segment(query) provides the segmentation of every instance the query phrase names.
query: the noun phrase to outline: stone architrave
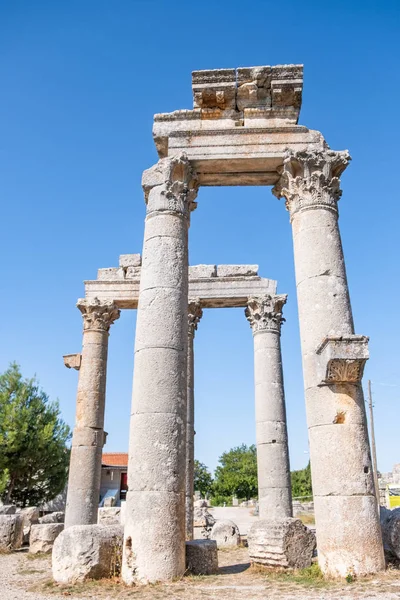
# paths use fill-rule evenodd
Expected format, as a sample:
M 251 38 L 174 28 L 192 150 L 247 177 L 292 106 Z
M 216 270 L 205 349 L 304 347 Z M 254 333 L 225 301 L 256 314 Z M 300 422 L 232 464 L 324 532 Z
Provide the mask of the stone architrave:
M 186 540 L 193 540 L 194 512 L 193 500 L 194 496 L 194 411 L 194 339 L 196 330 L 203 313 L 199 299 L 189 301 L 188 310 L 188 355 L 187 400 L 187 430 L 186 453 L 186 477 L 185 492 L 186 534 Z
M 95 298 L 90 300 L 79 299 L 77 305 L 83 316 L 83 344 L 77 395 L 76 421 L 73 434 L 66 505 L 65 528 L 75 525 L 96 524 L 99 500 L 102 450 L 105 441 L 104 422 L 107 362 L 109 330 L 112 323 L 121 315 L 113 301 L 100 301 Z
M 362 575 L 385 569 L 379 518 L 377 512 L 363 392 L 360 381 L 363 364 L 367 356 L 364 347 L 354 343 L 354 327 L 341 240 L 338 224 L 338 201 L 341 195 L 340 176 L 351 160 L 347 151 L 337 152 L 325 149 L 318 151 L 287 151 L 283 163 L 281 177 L 273 191 L 278 198 L 284 197 L 292 225 L 307 417 L 308 422 L 319 563 L 324 572 L 334 576 L 346 576 L 349 572 Z
M 259 514 L 261 519 L 272 519 L 292 516 L 292 500 L 285 402 L 280 339 L 283 307 L 287 299 L 287 295 L 266 295 L 249 298 L 245 314 L 253 330 L 254 348 L 255 397 L 256 431 L 259 499 Z
M 125 519 L 122 576 L 126 584 L 153 582 L 181 576 L 185 571 L 185 486 L 187 397 L 188 293 L 188 231 L 191 210 L 195 207 L 194 201 L 197 194 L 197 178 L 185 154 L 160 160 L 155 166 L 144 172 L 142 180 L 147 207 L 145 226 L 135 344 L 135 360 L 129 453 L 127 505 Z

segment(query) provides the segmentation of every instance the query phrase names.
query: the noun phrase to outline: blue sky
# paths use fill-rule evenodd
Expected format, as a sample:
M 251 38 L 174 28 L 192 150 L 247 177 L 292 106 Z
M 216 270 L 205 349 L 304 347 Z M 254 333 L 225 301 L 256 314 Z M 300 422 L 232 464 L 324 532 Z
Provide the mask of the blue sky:
M 332 149 L 349 149 L 353 160 L 342 178 L 343 196 L 340 202 L 340 221 L 357 333 L 371 336 L 366 378 L 373 381 L 379 469 L 387 472 L 400 458 L 399 435 L 400 365 L 399 346 L 399 228 L 398 139 L 400 6 L 397 1 L 275 2 L 254 0 L 250 3 L 202 0 L 201 4 L 176 0 L 58 0 L 0 0 L 0 106 L 1 280 L 0 371 L 13 359 L 19 362 L 26 377 L 35 373 L 51 399 L 59 398 L 64 419 L 73 426 L 77 373 L 64 368 L 61 355 L 81 350 L 81 319 L 74 302 L 83 295 L 83 280 L 96 278 L 97 267 L 117 266 L 119 253 L 141 252 L 145 208 L 140 183 L 142 171 L 158 160 L 151 134 L 153 113 L 192 107 L 191 70 L 201 69 L 304 62 L 304 92 L 300 123 L 321 131 Z M 280 292 L 289 294 L 282 340 L 292 469 L 307 463 L 307 442 L 290 223 L 283 204 L 273 197 L 269 188 L 201 188 L 190 231 L 190 263 L 258 263 L 261 276 L 277 279 Z M 213 469 L 221 453 L 238 444 L 255 442 L 252 334 L 242 310 L 206 310 L 196 336 L 196 456 Z M 127 450 L 132 379 L 135 314 L 127 310 L 111 330 L 107 392 L 106 429 L 109 433 L 107 451 Z

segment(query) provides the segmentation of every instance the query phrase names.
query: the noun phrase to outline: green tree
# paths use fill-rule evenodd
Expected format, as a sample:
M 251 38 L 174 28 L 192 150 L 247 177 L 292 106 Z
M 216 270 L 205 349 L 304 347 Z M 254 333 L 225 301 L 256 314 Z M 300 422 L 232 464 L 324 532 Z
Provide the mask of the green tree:
M 211 493 L 213 481 L 212 476 L 205 464 L 202 463 L 195 459 L 194 464 L 194 487 L 195 491 L 199 491 L 204 498 L 206 495 Z
M 214 491 L 215 495 L 228 496 L 236 495 L 240 499 L 249 499 L 258 496 L 257 477 L 257 464 L 256 449 L 255 445 L 247 446 L 243 443 L 242 445 L 222 454 L 215 472 Z
M 312 496 L 311 468 L 309 461 L 307 466 L 303 469 L 291 472 L 292 494 L 293 497 Z
M 52 403 L 39 385 L 36 379 L 23 379 L 18 365 L 14 363 L 0 376 L 0 497 L 4 503 L 13 503 L 21 507 L 39 504 L 53 498 L 65 488 L 69 459 L 69 451 L 66 446 L 70 436 L 69 428 L 60 417 L 60 410 L 57 402 Z

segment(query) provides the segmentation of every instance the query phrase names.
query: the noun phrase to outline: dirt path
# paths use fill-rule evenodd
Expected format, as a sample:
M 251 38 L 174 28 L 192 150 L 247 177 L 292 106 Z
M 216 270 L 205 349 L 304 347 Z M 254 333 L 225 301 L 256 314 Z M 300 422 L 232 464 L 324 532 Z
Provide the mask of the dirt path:
M 94 600 L 201 600 L 205 599 L 232 600 L 383 600 L 400 599 L 400 570 L 390 570 L 380 576 L 348 584 L 327 582 L 292 574 L 267 574 L 250 567 L 247 550 L 241 549 L 219 553 L 220 572 L 216 575 L 207 577 L 185 577 L 173 583 L 133 588 L 127 588 L 117 581 L 88 582 L 74 586 L 58 586 L 51 581 L 51 562 L 49 557 L 31 559 L 25 551 L 7 555 L 0 555 L 0 600 L 81 600 L 89 599 Z

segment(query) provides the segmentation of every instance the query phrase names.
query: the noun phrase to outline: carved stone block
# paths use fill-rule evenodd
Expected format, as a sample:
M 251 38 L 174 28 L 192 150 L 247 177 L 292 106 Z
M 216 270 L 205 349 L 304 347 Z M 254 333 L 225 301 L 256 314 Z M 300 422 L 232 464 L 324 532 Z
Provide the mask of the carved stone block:
M 82 356 L 79 352 L 75 354 L 63 355 L 64 365 L 68 368 L 72 368 L 79 371 L 80 369 Z
M 194 108 L 228 110 L 236 110 L 236 69 L 216 69 L 218 70 L 194 71 L 192 74 L 192 84 L 194 103 Z
M 349 335 L 345 336 L 327 336 L 322 342 L 317 349 L 319 375 L 321 379 L 320 385 L 325 385 L 345 383 L 360 383 L 362 378 L 365 364 L 369 357 L 368 344 L 369 337 L 358 335 Z
M 140 267 L 141 265 L 141 255 L 139 254 L 123 254 L 119 256 L 119 266 L 122 267 Z

